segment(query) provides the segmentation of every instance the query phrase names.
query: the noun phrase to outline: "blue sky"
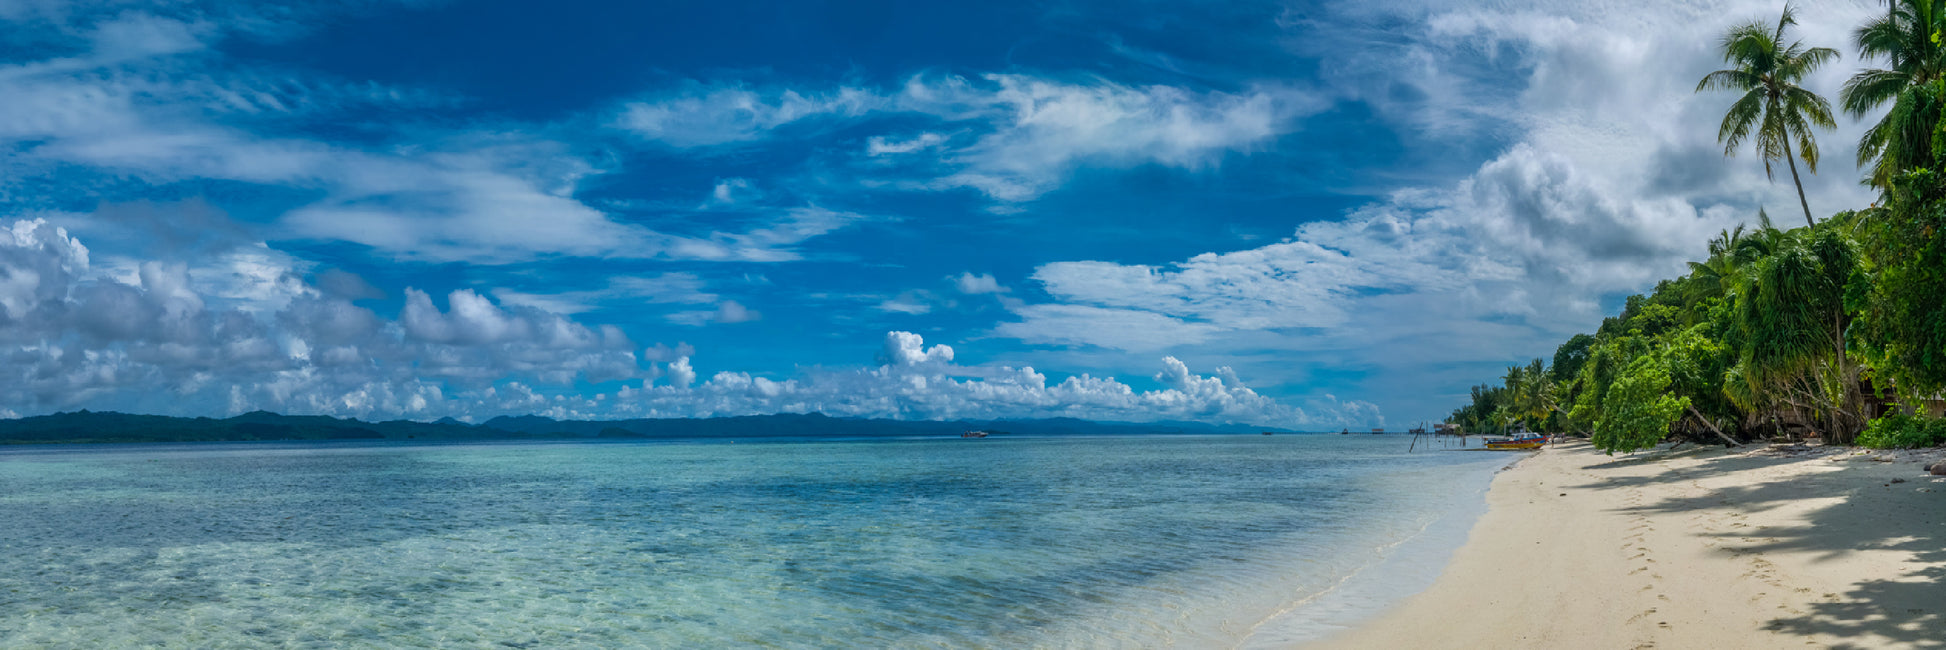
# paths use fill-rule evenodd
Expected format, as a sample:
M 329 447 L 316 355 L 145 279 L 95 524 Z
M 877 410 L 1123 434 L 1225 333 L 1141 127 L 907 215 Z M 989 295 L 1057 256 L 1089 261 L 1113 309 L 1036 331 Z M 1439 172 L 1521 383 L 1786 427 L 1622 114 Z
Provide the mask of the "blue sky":
M 1689 92 L 1713 65 L 1712 35 L 1730 23 L 1774 14 L 1768 3 L 1092 3 L 709 2 L 125 3 L 0 0 L 0 227 L 0 350 L 11 357 L 0 383 L 0 416 L 89 408 L 213 416 L 259 409 L 378 418 L 484 418 L 510 412 L 599 419 L 809 411 L 901 418 L 1070 416 L 1122 420 L 1184 419 L 1321 429 L 1438 419 L 1473 384 L 1593 326 L 1626 295 L 1680 272 L 1712 231 L 1793 200 L 1747 156 L 1725 159 L 1712 137 L 1725 99 Z M 1848 165 L 1856 125 L 1824 137 L 1825 169 L 1806 183 L 1814 209 L 1827 212 L 1869 202 Z M 1804 8 L 1805 38 L 1838 47 L 1866 9 L 1838 2 Z M 1855 61 L 1817 76 L 1812 86 L 1831 94 Z

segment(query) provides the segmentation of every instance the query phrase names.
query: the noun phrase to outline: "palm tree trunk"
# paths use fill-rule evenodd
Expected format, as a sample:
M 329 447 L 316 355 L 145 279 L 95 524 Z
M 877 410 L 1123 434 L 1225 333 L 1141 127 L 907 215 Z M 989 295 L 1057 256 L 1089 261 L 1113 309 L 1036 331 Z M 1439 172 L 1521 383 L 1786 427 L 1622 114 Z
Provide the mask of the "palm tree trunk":
M 1692 405 L 1686 407 L 1692 415 L 1696 417 L 1703 424 L 1731 447 L 1740 446 L 1739 442 L 1728 436 L 1723 432 L 1706 417 L 1699 412 Z
M 1788 138 L 1788 133 L 1783 139 L 1785 156 L 1793 178 L 1807 222 L 1807 226 L 1815 226 L 1809 209 L 1795 163 L 1795 157 L 1792 152 Z

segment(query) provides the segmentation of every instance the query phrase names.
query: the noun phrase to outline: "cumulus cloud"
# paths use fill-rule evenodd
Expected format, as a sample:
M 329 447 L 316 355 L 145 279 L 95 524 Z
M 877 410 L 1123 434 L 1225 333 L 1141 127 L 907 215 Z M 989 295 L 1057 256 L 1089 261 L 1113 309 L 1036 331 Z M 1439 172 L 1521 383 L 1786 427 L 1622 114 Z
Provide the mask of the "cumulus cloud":
M 1377 420 L 1370 404 L 1350 402 L 1291 407 L 1254 392 L 1228 367 L 1203 377 L 1175 357 L 1163 357 L 1158 389 L 1142 391 L 1114 379 L 1083 374 L 1053 384 L 1032 368 L 960 366 L 951 345 L 928 345 L 919 334 L 897 331 L 886 334 L 875 367 L 813 370 L 782 380 L 736 371 L 719 371 L 702 382 L 688 345 L 638 348 L 615 326 L 583 324 L 558 313 L 494 300 L 472 289 L 458 289 L 440 297 L 409 287 L 395 319 L 354 304 L 341 292 L 308 288 L 272 314 L 218 306 L 196 290 L 187 264 L 144 260 L 133 284 L 90 274 L 88 249 L 80 240 L 43 221 L 17 221 L 0 237 L 0 353 L 9 372 L 0 373 L 0 400 L 28 414 L 81 407 L 186 414 L 262 409 L 382 418 L 537 413 L 560 417 L 662 417 L 817 411 L 835 415 L 931 419 L 1057 416 L 1136 421 L 1175 419 L 1318 427 Z M 732 301 L 722 301 L 710 320 L 727 323 L 756 316 Z M 584 386 L 624 381 L 614 393 L 588 393 Z
M 954 363 L 950 345 L 927 346 L 918 334 L 888 331 L 877 367 L 842 370 L 818 370 L 781 380 L 737 372 L 720 372 L 693 388 L 686 381 L 623 391 L 613 401 L 613 412 L 655 417 L 674 414 L 731 415 L 783 412 L 819 412 L 832 415 L 925 419 L 1067 417 L 1119 421 L 1188 420 L 1292 427 L 1325 428 L 1383 423 L 1383 418 L 1372 404 L 1326 397 L 1299 409 L 1265 397 L 1238 382 L 1234 371 L 1219 368 L 1217 376 L 1200 376 L 1175 357 L 1162 358 L 1161 389 L 1142 391 L 1114 379 L 1083 374 L 1053 384 L 1033 368 L 959 366 Z M 686 358 L 679 360 L 687 374 Z
M 1385 330 L 1388 320 L 1430 317 L 1476 319 L 1518 315 L 1552 332 L 1600 317 L 1596 297 L 1632 289 L 1678 272 L 1710 233 L 1742 216 L 1730 210 L 1700 211 L 1684 202 L 1662 198 L 1621 198 L 1601 188 L 1566 159 L 1521 144 L 1483 167 L 1472 177 L 1446 190 L 1411 190 L 1356 211 L 1343 220 L 1307 223 L 1286 241 L 1241 251 L 1202 254 L 1169 266 L 1128 265 L 1094 261 L 1043 264 L 1033 275 L 1059 303 L 1015 308 L 1023 322 L 1003 324 L 995 332 L 1022 339 L 1145 351 L 1201 342 L 1220 332 L 1286 329 L 1311 338 L 1324 329 Z M 1409 315 L 1390 310 L 1393 305 L 1414 305 L 1421 312 Z M 1170 336 L 1129 335 L 1137 327 L 1152 333 L 1174 331 Z
M 920 335 L 908 332 L 896 331 L 887 333 L 880 359 L 881 363 L 889 365 L 908 366 L 929 363 L 945 363 L 953 361 L 954 352 L 950 346 L 940 344 L 928 349 L 924 347 L 923 339 Z
M 448 398 L 509 381 L 550 385 L 625 380 L 653 375 L 626 335 L 613 326 L 591 326 L 533 308 L 498 304 L 470 289 L 450 292 L 443 309 L 425 292 L 407 288 L 404 307 L 394 321 L 352 303 L 341 291 L 324 291 L 300 281 L 273 310 L 265 300 L 214 297 L 206 291 L 231 285 L 223 281 L 197 281 L 197 269 L 184 262 L 141 260 L 128 281 L 93 272 L 87 247 L 78 239 L 42 220 L 19 220 L 0 233 L 0 354 L 8 371 L 0 374 L 0 401 L 29 414 L 82 406 L 166 413 L 199 414 L 260 408 L 299 412 L 390 416 L 462 414 L 471 406 Z

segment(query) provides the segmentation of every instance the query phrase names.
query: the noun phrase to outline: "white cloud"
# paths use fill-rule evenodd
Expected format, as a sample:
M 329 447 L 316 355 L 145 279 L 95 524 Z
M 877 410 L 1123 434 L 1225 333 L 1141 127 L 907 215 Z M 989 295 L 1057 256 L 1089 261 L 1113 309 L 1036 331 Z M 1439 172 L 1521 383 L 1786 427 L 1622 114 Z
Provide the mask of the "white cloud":
M 1429 147 L 1455 147 L 1447 139 L 1512 140 L 1459 179 L 1411 185 L 1335 220 L 1303 224 L 1285 241 L 1242 250 L 1210 252 L 1165 265 L 1083 261 L 1044 263 L 1033 275 L 1055 302 L 1010 307 L 1020 321 L 996 325 L 993 334 L 1078 350 L 1174 351 L 1233 357 L 1239 369 L 1299 385 L 1316 382 L 1308 373 L 1330 372 L 1359 379 L 1337 390 L 1381 400 L 1390 412 L 1433 418 L 1452 407 L 1461 387 L 1492 378 L 1506 363 L 1546 355 L 1571 333 L 1595 328 L 1608 301 L 1686 272 L 1683 261 L 1700 258 L 1706 238 L 1767 206 L 1780 225 L 1798 222 L 1796 193 L 1785 172 L 1773 183 L 1748 150 L 1726 160 L 1714 136 L 1731 96 L 1694 92 L 1695 81 L 1723 64 L 1714 49 L 1721 31 L 1739 21 L 1776 19 L 1776 5 L 1740 1 L 1619 6 L 1582 3 L 1338 3 L 1326 25 L 1390 25 L 1383 47 L 1358 39 L 1356 29 L 1305 28 L 1319 40 L 1293 46 L 1325 59 L 1325 78 L 1341 96 L 1362 102 Z M 1861 126 L 1843 118 L 1839 131 L 1819 134 L 1825 163 L 1803 180 L 1817 215 L 1871 203 L 1849 163 Z M 1799 38 L 1844 50 L 1851 29 L 1875 10 L 1863 5 L 1819 4 L 1801 7 Z M 1831 97 L 1855 67 L 1848 62 L 1817 72 L 1805 85 Z
M 0 374 L 0 401 L 27 414 L 80 406 L 164 413 L 197 414 L 258 408 L 351 415 L 405 415 L 432 409 L 448 414 L 468 407 L 441 397 L 454 389 L 473 390 L 508 381 L 567 386 L 578 380 L 604 382 L 652 375 L 622 331 L 611 326 L 589 326 L 536 309 L 498 305 L 470 290 L 452 291 L 442 311 L 425 292 L 406 289 L 406 305 L 395 322 L 302 282 L 277 264 L 263 274 L 289 289 L 272 301 L 255 292 L 259 286 L 223 276 L 198 281 L 208 268 L 235 269 L 275 257 L 259 246 L 207 261 L 214 267 L 153 260 L 135 260 L 133 283 L 93 274 L 86 246 L 66 232 L 38 221 L 15 221 L 0 238 L 0 356 L 11 371 Z M 232 298 L 205 293 L 209 287 L 249 289 Z
M 867 137 L 865 157 L 910 156 L 924 152 L 932 156 L 941 173 L 923 181 L 899 181 L 898 186 L 916 189 L 972 188 L 1004 203 L 1031 200 L 1059 186 L 1076 169 L 1084 166 L 1127 167 L 1154 164 L 1193 170 L 1214 168 L 1227 153 L 1252 151 L 1296 127 L 1295 118 L 1326 108 L 1324 98 L 1288 87 L 1261 85 L 1235 93 L 1190 90 L 1171 86 L 1129 86 L 1102 79 L 1074 83 L 1016 74 L 990 74 L 977 78 L 916 76 L 894 91 L 841 87 L 822 93 L 780 89 L 753 91 L 740 86 L 693 88 L 669 98 L 625 104 L 615 123 L 622 129 L 672 146 L 692 147 L 756 141 L 776 136 L 775 129 L 818 116 L 860 121 L 876 114 L 919 114 L 953 126 L 968 137 L 930 131 L 899 137 L 883 134 Z
M 925 302 L 918 292 L 905 292 L 899 296 L 885 300 L 874 306 L 876 310 L 913 315 L 923 315 L 931 312 L 933 308 L 931 304 Z
M 692 326 L 700 326 L 712 323 L 723 324 L 733 324 L 753 321 L 761 319 L 761 313 L 750 309 L 733 300 L 724 300 L 713 310 L 694 310 L 674 312 L 664 317 L 671 323 Z
M 616 121 L 617 126 L 640 137 L 676 147 L 702 147 L 757 140 L 772 130 L 800 121 L 823 116 L 857 117 L 883 104 L 884 98 L 865 90 L 842 87 L 828 93 L 805 94 L 794 90 L 753 91 L 739 86 L 712 86 L 694 85 L 679 93 L 646 101 L 631 102 L 624 105 Z
M 677 359 L 669 364 L 668 373 L 673 387 L 680 389 L 688 388 L 696 380 L 696 375 L 690 364 L 688 355 Z
M 867 142 L 867 155 L 876 156 L 907 154 L 923 150 L 936 148 L 946 143 L 950 137 L 945 134 L 932 132 L 924 132 L 903 140 L 893 140 L 883 136 L 871 136 Z
M 975 274 L 968 271 L 952 279 L 957 290 L 963 294 L 972 295 L 1007 293 L 1009 289 L 999 284 L 996 278 L 990 274 Z
M 1215 167 L 1226 152 L 1247 152 L 1296 127 L 1294 118 L 1325 108 L 1320 98 L 1287 88 L 1264 86 L 1238 93 L 1196 92 L 1169 86 L 1134 87 L 1103 81 L 1085 85 L 1054 82 L 1020 75 L 987 75 L 984 79 L 995 86 L 982 100 L 995 115 L 993 130 L 966 147 L 947 153 L 944 160 L 960 170 L 937 181 L 938 185 L 973 187 L 1002 202 L 1033 199 L 1057 186 L 1077 167 L 1088 165 L 1116 167 L 1156 164 L 1194 170 Z
M 729 207 L 742 203 L 747 203 L 762 196 L 762 192 L 756 188 L 754 182 L 746 178 L 730 178 L 719 181 L 713 188 L 709 197 L 702 205 L 700 209 L 709 209 Z
M 995 334 L 1037 344 L 1070 345 L 1089 345 L 1138 352 L 1151 352 L 1201 344 L 1226 328 L 1208 323 L 1189 322 L 1169 315 L 1148 311 L 1065 304 L 1022 305 L 1013 310 L 1023 321 L 1002 323 L 995 328 Z
M 706 282 L 697 274 L 684 272 L 669 272 L 652 275 L 632 276 L 617 275 L 608 277 L 603 288 L 594 290 L 539 294 L 496 288 L 492 292 L 501 302 L 532 307 L 556 313 L 573 315 L 603 308 L 628 306 L 640 303 L 661 304 L 696 304 L 717 302 L 719 296 L 706 290 Z
M 1053 385 L 1033 368 L 959 366 L 952 363 L 952 348 L 942 345 L 926 346 L 920 336 L 907 332 L 888 332 L 878 367 L 847 370 L 816 370 L 782 381 L 738 372 L 720 372 L 692 389 L 687 381 L 618 393 L 613 413 L 660 417 L 674 414 L 722 416 L 782 412 L 820 412 L 831 415 L 917 419 L 960 419 L 1066 417 L 1118 421 L 1190 420 L 1308 428 L 1328 428 L 1384 422 L 1373 405 L 1362 402 L 1341 402 L 1333 398 L 1318 400 L 1304 408 L 1294 408 L 1265 397 L 1242 385 L 1234 371 L 1219 368 L 1217 376 L 1199 376 L 1174 357 L 1163 358 L 1162 388 L 1144 392 L 1111 378 L 1077 375 Z M 687 358 L 678 360 L 687 374 Z
M 923 339 L 920 335 L 908 332 L 895 331 L 887 333 L 880 358 L 881 362 L 889 365 L 906 366 L 930 363 L 947 363 L 953 360 L 954 352 L 951 347 L 943 344 L 935 345 L 929 349 L 924 347 Z
M 720 371 L 699 384 L 690 346 L 636 348 L 618 328 L 583 324 L 557 313 L 493 300 L 469 288 L 449 292 L 442 308 L 428 292 L 408 288 L 396 321 L 307 284 L 273 314 L 218 307 L 196 291 L 188 264 L 139 261 L 136 285 L 88 276 L 88 251 L 81 242 L 44 222 L 20 221 L 0 237 L 0 357 L 13 372 L 0 374 L 0 400 L 27 414 L 77 407 L 188 414 L 261 409 L 381 418 L 536 413 L 558 417 L 664 417 L 819 411 L 834 415 L 907 418 L 1075 417 L 1135 421 L 1178 419 L 1315 427 L 1377 419 L 1369 404 L 1320 402 L 1299 410 L 1255 393 L 1228 367 L 1203 377 L 1174 357 L 1165 357 L 1158 390 L 1140 391 L 1113 379 L 1081 374 L 1052 385 L 1033 368 L 957 366 L 954 349 L 907 331 L 886 334 L 877 367 L 807 370 L 800 377 L 778 380 L 736 371 Z M 712 322 L 733 322 L 757 316 L 734 301 L 722 301 L 711 315 Z M 636 380 L 610 395 L 587 395 L 577 385 Z
M 547 136 L 545 128 L 508 124 L 467 134 L 399 130 L 380 145 L 334 143 L 288 128 L 313 112 L 330 118 L 351 105 L 410 108 L 443 101 L 424 92 L 282 75 L 212 72 L 229 66 L 179 64 L 175 55 L 197 47 L 213 26 L 133 12 L 95 27 L 101 37 L 81 55 L 0 66 L 0 145 L 19 145 L 0 188 L 0 197 L 22 180 L 82 169 L 103 179 L 131 179 L 149 186 L 203 179 L 282 187 L 317 198 L 282 215 L 277 237 L 337 240 L 362 244 L 399 258 L 434 262 L 515 263 L 551 256 L 662 258 L 737 261 L 786 261 L 799 258 L 796 245 L 860 220 L 855 214 L 807 206 L 760 214 L 751 229 L 695 235 L 659 232 L 635 222 L 619 221 L 575 197 L 585 179 L 610 172 L 582 151 Z M 811 109 L 786 96 L 773 113 L 787 116 Z

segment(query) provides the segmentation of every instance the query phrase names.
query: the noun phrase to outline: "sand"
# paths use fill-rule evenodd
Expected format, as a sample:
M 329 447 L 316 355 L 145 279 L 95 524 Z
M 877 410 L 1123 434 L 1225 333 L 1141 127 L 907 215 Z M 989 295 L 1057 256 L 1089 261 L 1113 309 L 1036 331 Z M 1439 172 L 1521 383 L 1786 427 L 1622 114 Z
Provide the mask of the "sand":
M 1332 648 L 1711 648 L 1946 648 L 1946 478 L 1925 475 L 1924 462 L 1946 457 L 1946 451 L 1884 453 L 1842 449 L 1776 447 L 1695 448 L 1608 457 L 1581 443 L 1566 443 L 1533 454 L 1497 476 L 1487 496 L 1489 507 L 1433 586 L 1376 618 L 1313 647 Z

